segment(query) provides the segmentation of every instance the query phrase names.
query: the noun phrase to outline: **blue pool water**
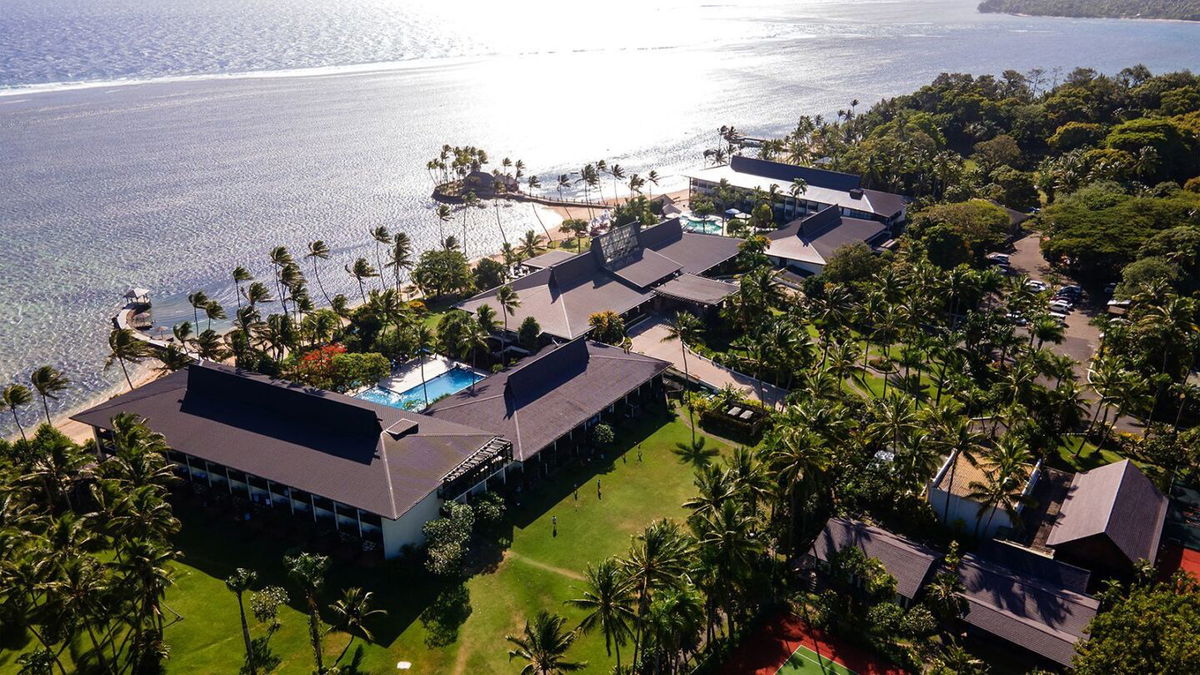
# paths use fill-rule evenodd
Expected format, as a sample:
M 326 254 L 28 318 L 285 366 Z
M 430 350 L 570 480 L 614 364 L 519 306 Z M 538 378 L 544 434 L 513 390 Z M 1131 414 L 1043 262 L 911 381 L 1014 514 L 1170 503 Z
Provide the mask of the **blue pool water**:
M 685 215 L 682 219 L 682 225 L 687 231 L 699 233 L 712 234 L 722 234 L 722 229 L 721 224 L 719 220 L 711 220 L 694 218 Z
M 484 377 L 464 368 L 454 368 L 424 382 L 425 391 L 422 390 L 422 384 L 400 393 L 378 387 L 371 388 L 357 395 L 356 398 L 403 409 L 418 411 L 426 406 L 426 390 L 429 404 L 444 396 L 456 393 L 465 389 Z

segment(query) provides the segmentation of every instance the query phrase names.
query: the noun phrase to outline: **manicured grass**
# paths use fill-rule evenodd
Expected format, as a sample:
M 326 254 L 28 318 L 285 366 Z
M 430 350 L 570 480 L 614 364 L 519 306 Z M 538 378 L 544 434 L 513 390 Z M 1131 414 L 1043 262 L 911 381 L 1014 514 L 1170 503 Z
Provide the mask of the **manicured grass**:
M 359 672 L 392 672 L 400 660 L 413 662 L 413 672 L 448 673 L 516 672 L 519 668 L 508 662 L 505 634 L 520 632 L 525 620 L 542 608 L 567 616 L 573 627 L 582 614 L 561 604 L 578 594 L 579 578 L 586 565 L 627 550 L 631 537 L 656 518 L 682 518 L 686 513 L 681 504 L 694 493 L 693 472 L 670 451 L 677 443 L 691 440 L 686 421 L 661 415 L 617 428 L 618 446 L 606 459 L 561 471 L 522 496 L 521 503 L 510 510 L 512 546 L 494 557 L 461 587 L 431 578 L 417 566 L 388 564 L 373 570 L 335 564 L 321 599 L 327 605 L 344 586 L 359 585 L 376 592 L 377 605 L 390 615 L 370 625 L 378 643 L 368 645 L 357 639 L 341 665 L 355 662 Z M 178 581 L 168 594 L 167 605 L 184 617 L 166 629 L 172 655 L 167 667 L 174 672 L 236 672 L 243 658 L 236 601 L 222 581 L 237 567 L 256 568 L 266 583 L 283 585 L 293 597 L 281 613 L 282 627 L 272 640 L 273 651 L 283 658 L 277 673 L 306 673 L 313 668 L 300 596 L 284 576 L 281 559 L 288 544 L 255 534 L 239 524 L 209 523 L 198 514 L 185 514 L 186 523 L 178 544 L 185 557 L 177 567 Z M 589 661 L 588 672 L 608 672 L 615 661 L 606 655 L 601 634 L 583 636 L 570 651 L 572 659 Z M 325 639 L 326 664 L 331 663 L 348 640 L 344 633 L 330 633 Z M 731 444 L 709 436 L 709 443 L 726 452 Z M 553 535 L 551 518 L 557 516 L 558 536 Z M 597 499 L 596 478 L 601 481 L 602 499 Z M 251 626 L 257 636 L 263 629 Z
M 1057 460 L 1055 464 L 1062 468 L 1068 468 L 1074 471 L 1085 471 L 1122 460 L 1125 457 L 1110 449 L 1105 449 L 1097 452 L 1097 447 L 1080 436 L 1068 438 L 1066 443 L 1057 449 Z
M 854 671 L 825 657 L 820 656 L 806 647 L 800 646 L 777 672 L 781 675 L 818 674 L 854 675 Z

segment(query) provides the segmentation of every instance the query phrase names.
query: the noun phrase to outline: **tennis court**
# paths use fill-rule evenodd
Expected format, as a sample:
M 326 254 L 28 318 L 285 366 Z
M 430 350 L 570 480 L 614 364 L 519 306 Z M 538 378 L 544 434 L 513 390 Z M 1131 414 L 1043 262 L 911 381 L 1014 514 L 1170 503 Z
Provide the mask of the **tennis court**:
M 777 672 L 780 675 L 856 675 L 854 671 L 824 656 L 820 656 L 815 652 L 804 646 L 799 646 Z

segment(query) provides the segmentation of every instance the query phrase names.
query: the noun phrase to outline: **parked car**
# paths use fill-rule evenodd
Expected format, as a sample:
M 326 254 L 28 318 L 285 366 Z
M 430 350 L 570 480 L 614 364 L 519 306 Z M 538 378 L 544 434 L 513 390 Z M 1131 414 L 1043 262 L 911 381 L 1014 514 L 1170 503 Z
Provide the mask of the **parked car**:
M 1028 320 L 1020 313 L 1009 313 L 1005 316 L 1016 325 L 1019 326 L 1024 326 L 1028 324 Z
M 1066 314 L 1070 312 L 1074 307 L 1071 303 L 1059 300 L 1049 302 L 1049 308 L 1052 312 Z
M 985 256 L 986 259 L 994 264 L 999 264 L 1006 265 L 1010 264 L 1010 256 L 1002 253 L 990 253 Z
M 1051 311 L 1048 315 L 1056 320 L 1061 324 L 1064 325 L 1066 324 L 1067 316 L 1065 313 Z
M 1106 285 L 1103 290 L 1105 294 L 1111 296 L 1115 291 L 1117 284 L 1115 281 Z
M 1037 292 L 1041 292 L 1045 291 L 1049 289 L 1049 285 L 1045 282 L 1040 280 L 1031 279 L 1026 282 L 1026 286 L 1031 289 Z

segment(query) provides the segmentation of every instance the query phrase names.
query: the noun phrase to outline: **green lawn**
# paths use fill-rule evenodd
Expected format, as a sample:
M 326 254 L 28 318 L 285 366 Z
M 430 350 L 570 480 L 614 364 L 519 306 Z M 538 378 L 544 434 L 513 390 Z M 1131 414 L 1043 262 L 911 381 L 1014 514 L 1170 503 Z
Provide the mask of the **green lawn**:
M 516 673 L 520 668 L 508 662 L 504 634 L 519 632 L 525 618 L 544 608 L 578 621 L 580 614 L 563 606 L 563 601 L 576 595 L 579 575 L 588 563 L 626 550 L 631 536 L 656 518 L 685 516 L 681 503 L 693 494 L 692 471 L 669 450 L 690 437 L 685 421 L 661 416 L 618 429 L 618 442 L 626 452 L 612 460 L 564 471 L 524 496 L 522 504 L 511 510 L 512 546 L 459 588 L 430 578 L 417 567 L 389 564 L 374 570 L 334 566 L 323 599 L 327 605 L 340 587 L 357 584 L 375 592 L 380 607 L 389 610 L 389 616 L 371 626 L 379 644 L 365 645 L 358 639 L 341 664 L 355 662 L 360 672 L 392 672 L 400 660 L 413 662 L 413 673 Z M 236 672 L 243 657 L 236 602 L 222 581 L 238 565 L 258 570 L 268 583 L 280 584 L 295 592 L 283 576 L 281 557 L 287 544 L 256 534 L 237 524 L 212 524 L 197 516 L 187 515 L 179 545 L 184 561 L 177 565 L 178 580 L 167 596 L 167 606 L 184 617 L 166 629 L 171 651 L 169 670 L 176 672 Z M 274 651 L 283 658 L 277 673 L 306 673 L 312 668 L 304 620 L 297 597 L 281 613 L 283 627 L 273 638 Z M 605 654 L 601 635 L 584 636 L 571 651 L 571 657 L 590 662 L 589 672 L 609 672 L 613 662 Z M 327 665 L 346 644 L 347 635 L 333 632 L 326 639 Z M 551 516 L 558 518 L 558 537 L 551 536 Z M 728 442 L 709 437 L 723 451 L 731 448 Z M 597 500 L 596 479 L 602 480 L 603 500 Z M 637 462 L 637 443 L 641 443 L 643 462 Z
M 817 654 L 813 651 L 802 646 L 797 649 L 783 666 L 777 672 L 781 675 L 803 674 L 808 675 L 826 674 L 847 675 L 855 675 L 853 671 L 838 663 Z
M 1055 464 L 1061 468 L 1065 468 L 1075 471 L 1085 471 L 1125 459 L 1122 455 L 1111 449 L 1105 449 L 1097 452 L 1097 447 L 1080 436 L 1069 437 L 1066 443 L 1058 448 Z M 1110 441 L 1109 445 L 1115 445 Z

